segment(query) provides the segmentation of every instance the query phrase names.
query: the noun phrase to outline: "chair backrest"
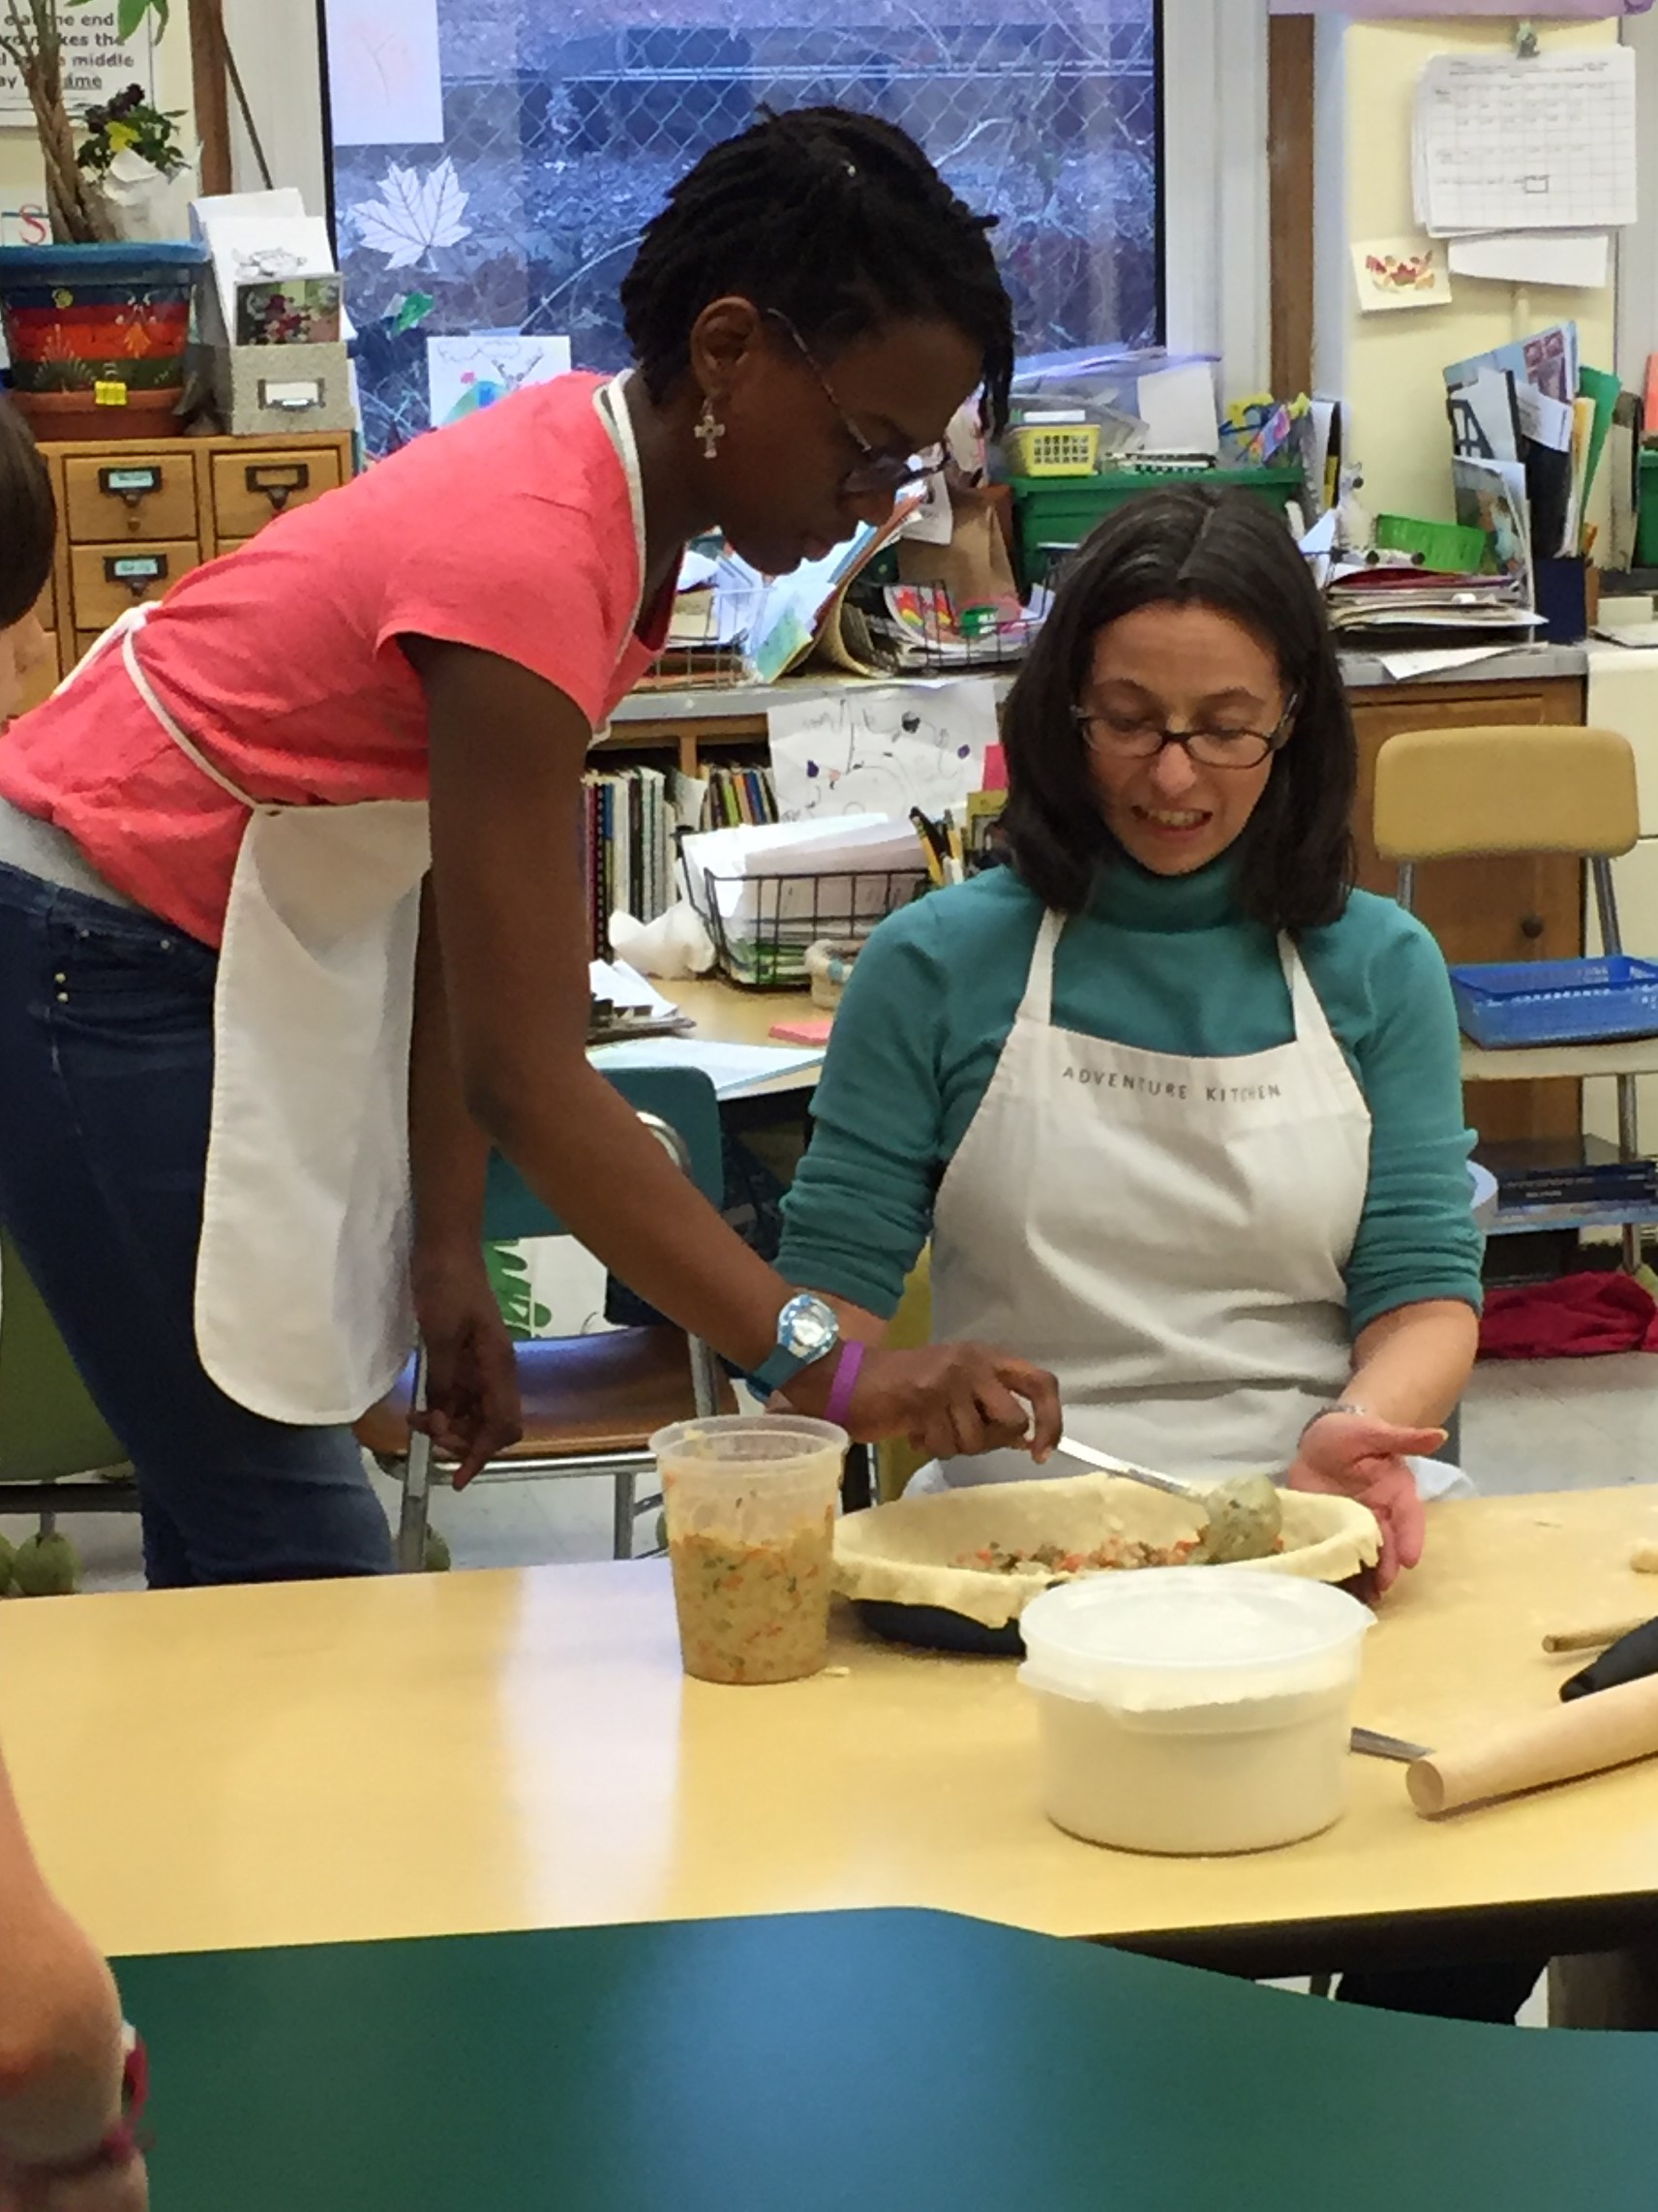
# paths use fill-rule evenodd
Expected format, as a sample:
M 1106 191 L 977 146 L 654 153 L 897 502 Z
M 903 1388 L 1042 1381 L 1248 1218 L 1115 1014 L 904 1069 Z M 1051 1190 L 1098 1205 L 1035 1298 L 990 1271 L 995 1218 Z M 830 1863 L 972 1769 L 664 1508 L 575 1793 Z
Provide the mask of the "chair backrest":
M 1456 857 L 1555 852 L 1605 860 L 1631 850 L 1640 833 L 1634 749 L 1618 732 L 1569 726 L 1546 725 L 1435 729 L 1399 733 L 1380 746 L 1375 765 L 1373 840 L 1382 859 L 1402 864 Z
M 123 1466 L 129 1455 L 96 1409 L 45 1305 L 9 1238 L 0 1231 L 0 1500 L 6 1483 L 39 1482 Z
M 638 1114 L 654 1117 L 677 1134 L 687 1154 L 692 1177 L 701 1194 L 717 1207 L 723 1204 L 725 1186 L 723 1151 L 717 1095 L 710 1077 L 698 1068 L 642 1067 L 606 1070 L 607 1078 Z M 531 1191 L 512 1164 L 497 1153 L 490 1162 L 484 1212 L 484 1238 L 490 1242 L 566 1235 L 570 1231 Z

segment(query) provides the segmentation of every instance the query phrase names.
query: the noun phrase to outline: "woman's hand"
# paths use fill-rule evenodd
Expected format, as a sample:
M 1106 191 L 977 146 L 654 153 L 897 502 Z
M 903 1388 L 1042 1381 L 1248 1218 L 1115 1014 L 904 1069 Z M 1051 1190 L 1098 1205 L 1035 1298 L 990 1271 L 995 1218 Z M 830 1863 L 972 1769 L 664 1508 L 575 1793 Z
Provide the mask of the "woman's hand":
M 437 1449 L 457 1460 L 452 1486 L 461 1491 L 490 1460 L 522 1437 L 522 1412 L 514 1350 L 478 1248 L 443 1259 L 417 1263 L 413 1284 L 417 1318 L 428 1355 L 427 1410 L 410 1415 L 412 1426 L 430 1435 Z
M 73 2177 L 57 2177 L 27 2168 L 12 2168 L 0 2160 L 0 2212 L 148 2212 L 149 2195 L 143 2159 L 135 2159 L 126 2166 Z
M 973 1455 L 999 1448 L 1028 1448 L 1040 1464 L 1059 1441 L 1062 1420 L 1055 1377 L 1024 1359 L 977 1343 L 944 1343 L 906 1350 L 867 1349 L 859 1370 L 846 1425 L 855 1441 L 874 1442 L 902 1435 L 931 1458 Z M 831 1355 L 792 1384 L 787 1398 L 799 1410 L 817 1409 L 829 1394 L 838 1355 Z
M 1422 1555 L 1425 1531 L 1424 1509 L 1406 1455 L 1431 1453 L 1444 1441 L 1445 1431 L 1434 1428 L 1409 1428 L 1364 1413 L 1330 1412 L 1314 1420 L 1303 1434 L 1297 1457 L 1287 1475 L 1287 1486 L 1298 1491 L 1345 1495 L 1368 1506 L 1379 1524 L 1383 1548 L 1374 1575 L 1377 1591 L 1386 1591 L 1402 1568 L 1415 1567 Z

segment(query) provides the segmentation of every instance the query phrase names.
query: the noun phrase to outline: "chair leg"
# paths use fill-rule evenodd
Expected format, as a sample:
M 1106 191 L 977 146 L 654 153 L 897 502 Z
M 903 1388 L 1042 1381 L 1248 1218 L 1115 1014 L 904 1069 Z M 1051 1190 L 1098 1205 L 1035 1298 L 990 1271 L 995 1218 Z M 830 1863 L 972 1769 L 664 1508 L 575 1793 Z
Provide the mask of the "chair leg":
M 616 1560 L 632 1560 L 634 1550 L 637 1472 L 631 1466 L 617 1472 L 615 1479 L 613 1555 Z
M 705 1341 L 691 1334 L 687 1339 L 692 1377 L 694 1402 L 697 1415 L 705 1419 L 716 1416 L 719 1404 L 719 1373 L 713 1352 Z
M 411 1436 L 409 1450 L 401 1464 L 402 1487 L 401 1510 L 396 1544 L 396 1561 L 399 1572 L 421 1573 L 424 1567 L 429 1516 L 432 1445 L 430 1438 L 418 1431 Z
M 412 1429 L 401 1469 L 402 1497 L 395 1561 L 400 1572 L 418 1573 L 423 1572 L 429 1514 L 433 1448 L 430 1437 L 418 1429 Z M 415 1410 L 426 1410 L 427 1361 L 424 1344 L 417 1350 L 412 1405 Z
M 1623 1159 L 1636 1159 L 1640 1152 L 1640 1138 L 1636 1078 L 1625 1074 L 1615 1078 L 1619 1153 Z M 1633 1274 L 1642 1263 L 1642 1240 L 1639 1226 L 1625 1222 L 1622 1230 L 1622 1264 L 1625 1271 Z

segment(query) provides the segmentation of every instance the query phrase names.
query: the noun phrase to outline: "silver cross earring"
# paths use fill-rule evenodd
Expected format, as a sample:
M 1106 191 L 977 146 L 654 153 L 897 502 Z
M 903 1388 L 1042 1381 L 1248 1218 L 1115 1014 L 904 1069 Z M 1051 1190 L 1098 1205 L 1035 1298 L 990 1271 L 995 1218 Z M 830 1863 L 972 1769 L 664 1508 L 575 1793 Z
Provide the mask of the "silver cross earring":
M 726 425 L 717 419 L 711 398 L 706 398 L 695 427 L 695 434 L 700 442 L 705 460 L 712 462 L 717 458 L 719 441 L 725 435 Z

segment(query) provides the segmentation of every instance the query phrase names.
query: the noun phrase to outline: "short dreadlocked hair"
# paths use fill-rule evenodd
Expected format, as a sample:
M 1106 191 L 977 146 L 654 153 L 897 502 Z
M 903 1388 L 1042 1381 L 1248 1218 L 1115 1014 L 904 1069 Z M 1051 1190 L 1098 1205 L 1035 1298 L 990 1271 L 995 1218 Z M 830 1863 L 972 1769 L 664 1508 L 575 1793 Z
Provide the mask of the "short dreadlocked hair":
M 0 396 L 0 630 L 19 622 L 44 591 L 50 574 L 56 527 L 55 503 L 46 466 L 25 423 L 7 401 Z
M 778 112 L 763 107 L 750 129 L 712 147 L 678 184 L 647 229 L 620 292 L 627 335 L 652 398 L 661 400 L 689 368 L 689 335 L 698 315 L 711 300 L 733 293 L 786 316 L 810 347 L 830 355 L 849 341 L 896 320 L 932 319 L 951 324 L 982 348 L 984 425 L 994 435 L 1005 426 L 1013 359 L 1013 313 L 987 240 L 997 218 L 975 214 L 951 190 L 909 135 L 880 118 L 830 106 Z

